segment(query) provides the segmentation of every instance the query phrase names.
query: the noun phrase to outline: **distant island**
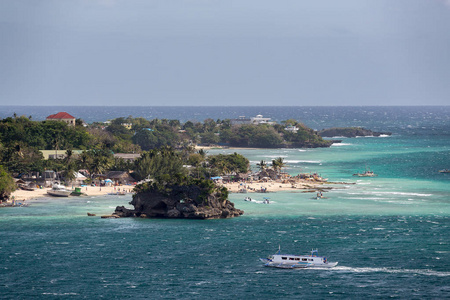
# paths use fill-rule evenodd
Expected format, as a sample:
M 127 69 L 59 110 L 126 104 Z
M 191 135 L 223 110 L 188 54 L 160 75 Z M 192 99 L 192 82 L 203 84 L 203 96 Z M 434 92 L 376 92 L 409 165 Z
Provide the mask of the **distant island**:
M 392 133 L 390 132 L 374 132 L 374 131 L 358 127 L 345 127 L 343 128 L 334 128 L 324 129 L 318 132 L 318 134 L 322 137 L 343 137 L 352 138 L 360 136 L 363 137 L 369 136 L 373 136 L 378 137 L 383 135 L 388 136 L 392 135 Z
M 250 118 L 240 117 L 236 119 L 217 120 L 207 119 L 202 123 L 188 121 L 182 124 L 179 120 L 132 118 L 119 118 L 106 122 L 96 122 L 89 124 L 65 112 L 49 115 L 45 121 L 34 121 L 29 117 L 16 115 L 0 120 L 0 149 L 1 167 L 0 185 L 5 187 L 0 192 L 0 201 L 8 200 L 11 193 L 16 187 L 14 180 L 20 179 L 24 188 L 30 185 L 45 187 L 51 186 L 55 180 L 74 186 L 81 184 L 99 186 L 106 185 L 106 180 L 116 185 L 144 182 L 136 188 L 137 193 L 133 201 L 136 209 L 132 212 L 121 210 L 122 214 L 146 215 L 150 217 L 220 218 L 241 215 L 241 211 L 234 209 L 233 204 L 224 197 L 225 191 L 212 189 L 210 177 L 237 174 L 247 174 L 249 170 L 249 162 L 244 156 L 235 153 L 230 155 L 207 155 L 205 151 L 195 149 L 198 145 L 261 148 L 305 148 L 328 147 L 339 141 L 325 140 L 321 136 L 362 136 L 383 134 L 359 128 L 339 128 L 318 132 L 295 120 L 286 120 L 279 124 L 260 115 Z M 143 199 L 150 195 L 153 200 L 144 204 Z
M 252 118 L 240 117 L 236 119 L 215 120 L 207 119 L 202 123 L 189 121 L 182 123 L 178 120 L 134 118 L 130 116 L 125 118 L 118 118 L 105 122 L 96 122 L 88 124 L 66 112 L 60 112 L 48 116 L 45 121 L 34 121 L 29 117 L 16 115 L 0 120 L 0 157 L 4 168 L 16 178 L 33 173 L 37 179 L 48 170 L 54 170 L 60 179 L 67 181 L 73 180 L 77 170 L 84 170 L 84 175 L 92 179 L 95 174 L 100 174 L 106 171 L 129 171 L 134 169 L 133 163 L 143 152 L 164 147 L 171 147 L 180 151 L 192 153 L 197 145 L 211 146 L 263 148 L 305 148 L 328 147 L 335 141 L 325 140 L 314 130 L 295 120 L 285 120 L 281 125 L 259 115 Z

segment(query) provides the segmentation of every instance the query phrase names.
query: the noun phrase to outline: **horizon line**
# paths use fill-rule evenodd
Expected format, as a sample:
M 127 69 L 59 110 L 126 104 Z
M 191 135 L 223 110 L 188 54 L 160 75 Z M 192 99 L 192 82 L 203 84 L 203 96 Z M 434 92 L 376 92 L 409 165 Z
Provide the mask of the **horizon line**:
M 169 107 L 167 108 L 174 107 L 450 107 L 450 104 L 444 105 L 446 104 L 431 104 L 429 105 L 111 105 L 105 106 L 108 107 Z M 104 105 L 6 105 L 0 104 L 0 107 L 105 107 Z

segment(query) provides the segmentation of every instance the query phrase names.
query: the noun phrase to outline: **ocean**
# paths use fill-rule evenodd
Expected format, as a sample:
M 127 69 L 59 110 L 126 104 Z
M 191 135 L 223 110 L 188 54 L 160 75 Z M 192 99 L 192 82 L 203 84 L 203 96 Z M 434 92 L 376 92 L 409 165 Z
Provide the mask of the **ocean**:
M 329 148 L 315 149 L 220 149 L 208 150 L 209 154 L 237 152 L 246 155 L 255 171 L 257 162 L 282 156 L 287 164 L 286 171 L 291 174 L 317 172 L 332 182 L 343 182 L 324 194 L 326 199 L 312 199 L 314 194 L 289 191 L 250 195 L 261 201 L 263 196 L 270 197 L 271 205 L 246 202 L 243 194 L 230 194 L 230 200 L 246 213 L 240 218 L 217 220 L 102 219 L 96 217 L 87 217 L 87 213 L 110 214 L 117 205 L 129 206 L 130 196 L 105 196 L 101 197 L 33 200 L 29 207 L 0 208 L 0 297 L 6 299 L 41 298 L 104 298 L 225 299 L 234 298 L 267 299 L 329 298 L 344 299 L 379 298 L 410 299 L 442 299 L 450 297 L 450 174 L 439 173 L 439 169 L 450 168 L 450 107 L 166 107 L 96 108 L 0 107 L 0 117 L 26 114 L 38 120 L 58 111 L 66 111 L 88 122 L 99 121 L 122 116 L 190 120 L 221 119 L 262 114 L 277 121 L 293 118 L 315 129 L 343 126 L 362 126 L 368 129 L 393 132 L 389 137 L 342 138 L 342 142 Z M 258 259 L 275 253 L 280 246 L 283 253 L 304 254 L 315 248 L 330 261 L 339 261 L 338 267 L 328 270 L 296 270 L 265 268 Z M 353 173 L 364 171 L 368 167 L 379 176 L 371 178 L 352 177 Z

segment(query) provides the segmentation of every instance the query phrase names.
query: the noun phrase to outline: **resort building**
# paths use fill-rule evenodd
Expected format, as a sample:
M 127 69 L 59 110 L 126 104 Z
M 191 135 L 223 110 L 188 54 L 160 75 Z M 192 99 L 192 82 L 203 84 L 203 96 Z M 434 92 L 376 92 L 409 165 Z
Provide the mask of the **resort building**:
M 263 115 L 257 115 L 256 117 L 252 117 L 251 119 L 251 123 L 254 124 L 268 124 L 272 125 L 276 123 L 272 121 L 271 122 L 271 118 L 264 118 Z
M 285 127 L 284 130 L 289 131 L 295 133 L 299 130 L 299 128 L 295 126 L 291 125 L 289 125 Z
M 239 116 L 239 118 L 235 119 L 231 119 L 230 121 L 232 126 L 233 125 L 238 125 L 251 124 L 251 119 L 249 118 L 244 117 L 246 116 Z
M 244 116 L 239 116 L 239 118 L 230 120 L 232 125 L 236 125 L 253 124 L 267 124 L 272 125 L 276 123 L 272 121 L 271 122 L 271 118 L 264 118 L 263 115 L 258 115 L 255 117 L 247 118 Z
M 65 122 L 70 126 L 75 126 L 75 117 L 74 117 L 66 112 L 59 112 L 59 113 L 51 115 L 46 118 L 46 120 L 61 121 Z
M 119 185 L 130 184 L 136 181 L 135 179 L 131 177 L 129 173 L 125 171 L 111 171 L 106 174 L 106 179 L 109 179 L 113 181 L 115 185 Z
M 59 150 L 54 149 L 56 150 L 39 150 L 42 154 L 44 159 L 46 160 L 51 159 L 64 159 L 66 156 L 67 150 L 63 149 L 57 149 Z M 72 153 L 72 155 L 75 157 L 81 154 L 82 152 L 82 150 L 74 150 L 73 148 Z

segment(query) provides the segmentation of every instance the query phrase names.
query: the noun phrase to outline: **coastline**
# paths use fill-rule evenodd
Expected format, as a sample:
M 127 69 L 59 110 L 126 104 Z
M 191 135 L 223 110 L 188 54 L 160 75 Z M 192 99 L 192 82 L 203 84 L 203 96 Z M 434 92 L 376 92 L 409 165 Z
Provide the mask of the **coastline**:
M 236 182 L 226 183 L 220 184 L 227 188 L 230 193 L 267 193 L 283 191 L 290 191 L 313 192 L 330 190 L 334 187 L 328 185 L 350 185 L 355 183 L 339 182 L 313 181 L 309 180 L 296 180 L 295 183 L 288 182 L 274 181 L 262 182 L 258 181 L 248 182 Z
M 289 182 L 289 183 L 277 181 L 261 182 L 257 181 L 249 182 L 233 182 L 218 184 L 225 187 L 226 187 L 230 193 L 241 193 L 244 188 L 246 193 L 270 193 L 282 191 L 294 191 L 309 192 L 324 191 L 332 189 L 332 187 L 324 185 L 332 185 L 339 184 L 346 185 L 355 183 L 333 182 L 310 181 L 306 180 L 297 180 L 294 184 Z M 12 199 L 16 201 L 28 201 L 43 198 L 54 198 L 46 192 L 52 188 L 44 188 L 31 191 L 18 189 L 12 193 L 10 199 L 7 203 L 11 203 Z M 90 186 L 82 188 L 82 192 L 86 194 L 84 197 L 88 196 L 102 196 L 119 191 L 126 191 L 126 193 L 133 193 L 134 186 L 126 185 L 120 185 L 122 186 L 110 187 L 94 187 Z M 82 197 L 84 196 L 70 196 L 73 197 Z
M 272 149 L 270 148 L 261 148 L 243 147 L 239 147 L 221 146 L 205 146 L 195 145 L 195 150 L 235 150 L 251 150 L 268 149 Z
M 47 190 L 51 190 L 51 188 L 43 188 L 41 189 L 37 189 L 33 191 L 30 191 L 18 189 L 12 193 L 8 202 L 12 202 L 13 196 L 15 201 L 27 201 L 42 198 L 57 198 L 47 194 Z M 82 187 L 82 192 L 86 194 L 84 197 L 88 196 L 100 196 L 107 195 L 110 193 L 114 193 L 118 191 L 126 191 L 127 193 L 131 193 L 134 187 L 129 185 L 121 185 L 114 187 L 115 186 L 108 187 L 104 186 L 102 187 L 94 186 Z M 72 197 L 82 197 L 84 196 L 69 196 Z

